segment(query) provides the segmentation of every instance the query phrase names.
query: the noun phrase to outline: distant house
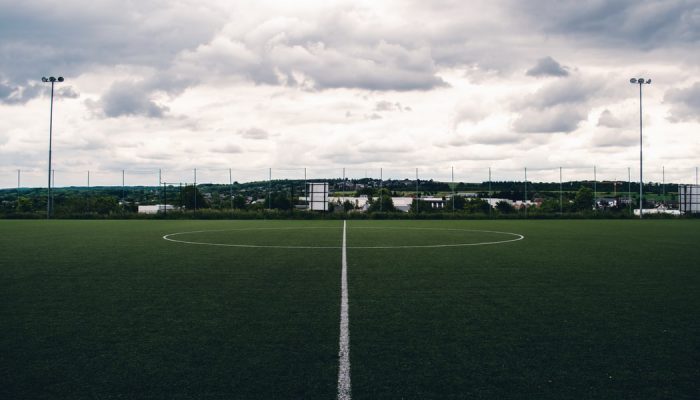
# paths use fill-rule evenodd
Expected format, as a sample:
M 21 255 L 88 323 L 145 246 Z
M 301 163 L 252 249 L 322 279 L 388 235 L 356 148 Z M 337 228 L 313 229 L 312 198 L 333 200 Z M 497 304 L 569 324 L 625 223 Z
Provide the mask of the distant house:
M 618 200 L 615 198 L 603 197 L 605 198 L 600 198 L 596 199 L 596 207 L 599 208 L 604 208 L 617 207 L 618 205 Z
M 440 209 L 444 208 L 446 200 L 441 197 L 420 197 L 418 200 L 426 203 L 429 204 L 431 209 Z

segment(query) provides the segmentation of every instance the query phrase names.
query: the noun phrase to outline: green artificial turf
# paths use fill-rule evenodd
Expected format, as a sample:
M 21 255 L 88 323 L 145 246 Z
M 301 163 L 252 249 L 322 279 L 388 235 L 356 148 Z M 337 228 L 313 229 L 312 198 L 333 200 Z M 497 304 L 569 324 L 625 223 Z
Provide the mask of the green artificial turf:
M 350 354 L 353 398 L 614 399 L 692 399 L 700 394 L 700 220 L 585 221 L 348 221 L 348 267 L 350 310 Z M 215 399 L 335 398 L 337 382 L 342 221 L 0 221 L 0 399 L 86 398 Z M 524 240 L 481 246 L 475 243 L 511 240 L 517 236 L 492 231 L 524 234 Z M 162 235 L 182 232 L 169 238 L 218 246 L 169 242 Z M 278 247 L 235 247 L 230 245 Z M 442 246 L 413 248 L 400 246 Z

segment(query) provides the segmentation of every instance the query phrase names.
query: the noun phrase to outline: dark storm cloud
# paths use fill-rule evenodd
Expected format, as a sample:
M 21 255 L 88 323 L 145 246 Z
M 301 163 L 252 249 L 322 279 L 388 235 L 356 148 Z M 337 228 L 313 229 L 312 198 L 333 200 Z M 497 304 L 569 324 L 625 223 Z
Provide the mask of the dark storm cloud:
M 39 96 L 43 92 L 45 88 L 38 84 L 31 84 L 24 86 L 18 86 L 7 83 L 0 82 L 0 103 L 9 104 L 23 104 L 30 100 Z
M 568 68 L 561 65 L 555 60 L 552 57 L 548 56 L 537 61 L 536 65 L 527 71 L 526 74 L 530 76 L 556 76 L 560 77 L 569 75 Z
M 575 41 L 596 42 L 600 45 L 633 47 L 639 49 L 649 49 L 684 43 L 697 43 L 700 39 L 700 3 L 695 0 L 641 1 L 633 0 L 603 1 L 550 0 L 534 2 L 513 2 L 514 7 L 532 20 L 546 33 L 554 33 L 572 37 Z
M 58 6 L 49 6 L 44 1 L 0 2 L 0 35 L 3 39 L 0 45 L 0 82 L 11 89 L 9 96 L 0 86 L 0 102 L 11 103 L 24 103 L 42 92 L 33 88 L 42 76 L 61 75 L 70 78 L 105 66 L 124 65 L 145 66 L 164 70 L 172 63 L 172 59 L 184 49 L 191 48 L 210 39 L 224 21 L 224 17 L 203 5 L 161 1 L 151 2 L 124 2 L 112 0 L 86 4 L 75 0 L 64 1 Z M 76 92 L 69 92 L 67 98 Z
M 676 88 L 668 90 L 664 97 L 664 103 L 671 105 L 667 119 L 672 122 L 700 121 L 700 82 L 696 82 L 692 86 L 682 89 Z

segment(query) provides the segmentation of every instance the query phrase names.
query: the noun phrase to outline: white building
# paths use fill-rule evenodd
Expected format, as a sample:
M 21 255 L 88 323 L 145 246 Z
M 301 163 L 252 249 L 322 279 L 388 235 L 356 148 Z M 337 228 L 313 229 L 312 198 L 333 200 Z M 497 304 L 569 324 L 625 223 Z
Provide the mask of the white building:
M 175 210 L 175 206 L 167 204 L 166 205 L 160 204 L 155 205 L 138 205 L 138 213 L 143 214 L 156 214 L 160 212 Z

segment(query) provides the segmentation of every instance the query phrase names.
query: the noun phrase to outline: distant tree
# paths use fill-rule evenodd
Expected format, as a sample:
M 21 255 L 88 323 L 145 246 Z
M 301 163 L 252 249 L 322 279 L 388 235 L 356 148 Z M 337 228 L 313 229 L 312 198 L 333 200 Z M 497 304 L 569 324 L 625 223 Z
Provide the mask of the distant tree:
M 180 205 L 188 209 L 195 209 L 195 195 L 196 197 L 196 206 L 198 209 L 203 208 L 208 208 L 209 206 L 206 200 L 200 192 L 199 189 L 192 185 L 189 185 L 182 188 L 179 198 Z M 173 194 L 173 198 L 175 198 L 175 194 Z
M 495 207 L 498 212 L 506 214 L 512 213 L 514 210 L 514 208 L 512 204 L 508 202 L 504 201 L 500 201 L 496 203 Z
M 418 199 L 413 199 L 412 203 L 410 207 L 410 211 L 415 213 L 418 212 L 428 212 L 433 211 L 433 210 L 429 202 Z
M 246 204 L 246 198 L 240 195 L 237 195 L 233 197 L 233 207 L 236 209 L 241 209 L 245 208 Z
M 555 213 L 560 211 L 560 204 L 558 199 L 547 199 L 542 202 L 542 203 L 540 207 L 540 211 L 544 213 Z
M 382 189 L 378 191 L 378 196 L 376 200 L 372 199 L 369 206 L 369 212 L 376 212 L 380 211 L 385 212 L 391 212 L 396 211 L 392 198 L 388 189 Z
M 574 206 L 575 210 L 580 211 L 592 210 L 593 207 L 594 195 L 593 191 L 589 188 L 582 186 L 576 193 L 574 200 Z
M 467 201 L 464 207 L 467 212 L 472 213 L 483 213 L 485 214 L 489 212 L 490 208 L 490 204 L 485 200 L 477 198 Z
M 463 211 L 467 202 L 464 196 L 461 196 L 455 195 L 454 198 L 447 199 L 446 202 L 445 208 L 446 210 L 455 211 Z
M 33 205 L 31 199 L 28 197 L 23 196 L 18 198 L 17 205 L 17 211 L 23 212 L 27 212 L 32 211 Z
M 108 214 L 119 210 L 119 206 L 117 198 L 112 196 L 99 196 L 89 201 L 92 203 L 90 209 L 93 210 L 99 214 Z
M 292 207 L 292 203 L 289 194 L 284 192 L 276 192 L 271 194 L 271 198 L 270 202 L 271 204 L 271 208 L 275 209 L 286 210 L 290 210 Z
M 349 200 L 345 200 L 344 202 L 343 200 L 342 206 L 344 211 L 347 212 L 352 210 L 355 209 L 355 204 L 354 204 Z

